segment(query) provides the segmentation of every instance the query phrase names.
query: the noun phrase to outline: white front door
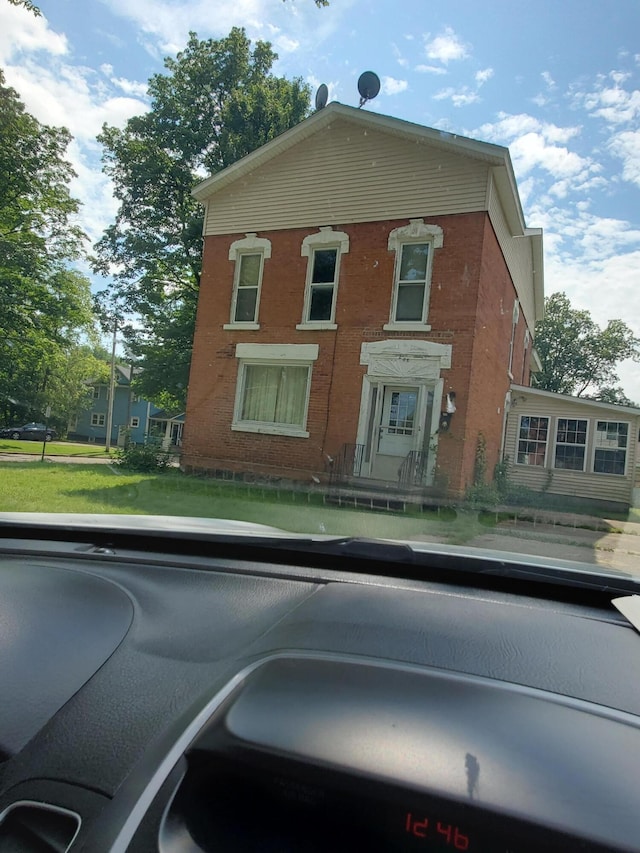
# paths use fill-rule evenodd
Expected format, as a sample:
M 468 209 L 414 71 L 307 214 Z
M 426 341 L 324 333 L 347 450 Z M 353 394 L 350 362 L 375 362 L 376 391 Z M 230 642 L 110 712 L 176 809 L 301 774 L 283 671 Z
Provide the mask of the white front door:
M 371 474 L 374 478 L 397 481 L 401 464 L 411 450 L 415 449 L 416 444 L 418 387 L 409 387 L 384 385 L 377 437 L 373 435 L 374 447 L 374 455 Z

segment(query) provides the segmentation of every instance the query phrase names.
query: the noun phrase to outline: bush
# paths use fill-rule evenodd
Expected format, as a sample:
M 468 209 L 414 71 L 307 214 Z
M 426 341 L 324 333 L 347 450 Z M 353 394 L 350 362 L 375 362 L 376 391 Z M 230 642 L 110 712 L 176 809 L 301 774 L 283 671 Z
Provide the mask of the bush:
M 126 469 L 138 472 L 151 472 L 161 469 L 165 469 L 171 465 L 172 459 L 172 455 L 169 451 L 163 450 L 161 446 L 150 444 L 141 444 L 129 443 L 126 447 L 118 449 L 116 453 L 117 456 L 116 463 Z

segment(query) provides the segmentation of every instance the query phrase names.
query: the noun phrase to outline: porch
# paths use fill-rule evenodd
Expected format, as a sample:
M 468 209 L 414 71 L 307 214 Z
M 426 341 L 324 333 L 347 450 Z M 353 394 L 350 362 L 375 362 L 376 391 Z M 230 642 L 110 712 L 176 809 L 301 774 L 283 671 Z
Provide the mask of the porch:
M 410 505 L 429 505 L 441 502 L 441 496 L 434 486 L 428 484 L 429 474 L 429 452 L 411 449 L 404 457 L 398 457 L 397 474 L 395 479 L 387 478 L 383 479 L 365 475 L 367 468 L 367 445 L 355 443 L 343 445 L 338 456 L 332 459 L 326 501 L 333 504 L 367 508 L 403 511 Z

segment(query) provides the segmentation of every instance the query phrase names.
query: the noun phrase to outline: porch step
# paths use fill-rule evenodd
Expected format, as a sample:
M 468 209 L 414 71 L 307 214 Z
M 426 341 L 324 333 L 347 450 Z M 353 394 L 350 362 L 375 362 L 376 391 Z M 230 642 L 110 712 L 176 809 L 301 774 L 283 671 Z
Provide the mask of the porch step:
M 442 497 L 435 494 L 433 490 L 424 488 L 406 489 L 399 489 L 397 485 L 382 480 L 379 488 L 375 481 L 367 480 L 367 484 L 342 484 L 338 487 L 331 487 L 325 495 L 325 503 L 331 505 L 399 512 L 404 512 L 408 507 L 437 506 L 446 504 Z

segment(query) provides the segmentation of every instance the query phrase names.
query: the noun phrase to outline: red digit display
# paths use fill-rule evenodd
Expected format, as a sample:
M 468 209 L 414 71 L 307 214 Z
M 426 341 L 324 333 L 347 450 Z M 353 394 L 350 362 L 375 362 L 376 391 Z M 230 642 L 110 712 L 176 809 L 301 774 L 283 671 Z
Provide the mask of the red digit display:
M 459 827 L 439 821 L 435 821 L 423 815 L 416 816 L 410 812 L 406 814 L 405 827 L 405 831 L 415 837 L 426 839 L 430 837 L 434 840 L 439 836 L 439 840 L 448 846 L 457 850 L 463 851 L 467 851 L 469 847 L 469 837 L 461 832 Z

